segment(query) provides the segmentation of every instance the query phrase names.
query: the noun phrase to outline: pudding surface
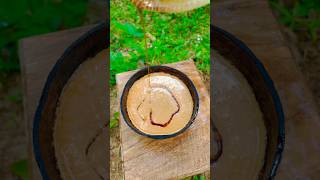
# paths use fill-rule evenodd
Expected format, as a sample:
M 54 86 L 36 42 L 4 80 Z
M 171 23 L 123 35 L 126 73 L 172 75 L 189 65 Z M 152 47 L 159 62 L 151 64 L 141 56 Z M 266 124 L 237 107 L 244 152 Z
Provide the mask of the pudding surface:
M 102 129 L 106 122 L 107 112 L 106 114 L 107 103 L 106 84 L 107 80 L 106 63 L 106 57 L 109 57 L 109 50 L 105 49 L 99 53 L 94 57 L 90 58 L 81 64 L 73 74 L 65 86 L 59 100 L 56 112 L 56 117 L 53 136 L 54 140 L 53 144 L 55 149 L 55 154 L 62 179 L 69 180 L 69 179 L 86 180 L 90 179 L 92 180 L 101 179 L 101 176 L 106 177 L 107 172 L 105 167 L 107 163 L 103 157 L 107 156 L 105 149 L 105 138 L 108 137 L 107 131 Z
M 187 125 L 191 118 L 194 104 L 191 94 L 187 86 L 178 78 L 169 74 L 161 72 L 146 75 L 135 82 L 130 89 L 127 98 L 127 111 L 131 121 L 136 128 L 145 133 L 153 135 L 163 135 L 176 133 Z
M 215 168 L 214 179 L 227 179 L 250 180 L 257 179 L 264 162 L 267 139 L 267 134 L 263 114 L 261 110 L 252 88 L 242 73 L 227 59 L 219 54 L 218 52 L 214 51 L 213 56 L 214 61 L 213 92 L 214 92 L 212 105 L 213 111 L 213 119 L 222 136 L 223 142 L 223 154 L 220 158 Z

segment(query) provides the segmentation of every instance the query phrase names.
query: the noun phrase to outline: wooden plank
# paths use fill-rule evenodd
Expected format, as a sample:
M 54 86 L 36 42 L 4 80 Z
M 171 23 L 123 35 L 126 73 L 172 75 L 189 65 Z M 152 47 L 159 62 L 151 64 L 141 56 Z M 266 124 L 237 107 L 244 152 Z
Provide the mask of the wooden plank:
M 216 0 L 214 6 L 214 15 L 211 22 L 235 35 L 241 40 L 245 42 L 262 62 L 266 68 L 274 82 L 280 96 L 284 110 L 286 119 L 286 142 L 284 154 L 276 179 L 317 179 L 320 175 L 320 171 L 319 167 L 320 161 L 319 157 L 320 135 L 318 132 L 320 128 L 320 119 L 311 93 L 304 82 L 302 74 L 294 62 L 292 55 L 286 46 L 281 33 L 266 0 Z
M 26 132 L 28 140 L 29 170 L 31 178 L 29 179 L 41 179 L 39 173 L 38 168 L 33 155 L 32 142 L 32 130 L 33 118 L 44 84 L 49 73 L 54 64 L 62 54 L 67 47 L 74 41 L 93 26 L 86 26 L 84 27 L 77 28 L 70 30 L 62 31 L 28 38 L 22 39 L 19 43 L 19 53 L 23 86 L 23 94 L 24 116 L 26 127 Z
M 121 151 L 123 162 L 123 166 L 125 179 L 176 179 L 201 173 L 202 173 L 210 169 L 210 99 L 208 93 L 193 62 L 189 60 L 167 65 L 185 73 L 194 83 L 200 97 L 200 107 L 198 115 L 195 121 L 187 131 L 176 137 L 163 140 L 155 140 L 137 134 L 126 125 L 122 117 L 120 123 Z M 118 99 L 120 99 L 121 93 L 126 83 L 135 71 L 131 71 L 116 75 L 118 92 Z

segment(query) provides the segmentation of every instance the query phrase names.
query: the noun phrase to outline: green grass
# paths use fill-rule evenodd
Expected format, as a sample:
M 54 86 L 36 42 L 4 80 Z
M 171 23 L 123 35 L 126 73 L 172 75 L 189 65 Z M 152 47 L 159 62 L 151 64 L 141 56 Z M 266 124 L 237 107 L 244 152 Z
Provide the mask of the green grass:
M 196 175 L 198 176 L 193 176 L 193 180 L 205 180 L 205 176 L 203 175 Z
M 168 14 L 160 13 L 156 12 L 144 11 L 145 23 L 145 30 L 149 35 L 147 41 L 151 46 L 148 50 L 148 61 L 151 65 L 170 63 L 190 59 L 194 60 L 198 69 L 204 73 L 209 75 L 210 67 L 210 5 L 186 13 Z M 141 67 L 146 63 L 146 58 L 144 44 L 144 36 L 138 12 L 134 5 L 128 0 L 115 0 L 111 2 L 111 32 L 110 36 L 111 40 L 110 61 L 111 84 L 115 85 L 115 74 Z
M 147 42 L 151 46 L 148 49 L 148 58 L 146 58 L 144 36 L 144 34 L 139 14 L 133 4 L 128 0 L 112 0 L 110 8 L 111 21 L 110 24 L 111 28 L 110 39 L 111 46 L 110 47 L 110 81 L 111 85 L 115 85 L 115 74 L 136 69 L 145 65 L 147 59 L 149 64 L 153 65 L 170 63 L 190 59 L 194 60 L 198 69 L 206 75 L 210 75 L 210 6 L 203 7 L 190 12 L 174 14 L 167 14 L 154 12 L 144 11 L 143 15 L 145 19 L 145 31 L 148 35 Z M 118 114 L 115 114 L 110 123 L 110 127 L 116 127 Z M 199 175 L 188 178 L 196 180 L 205 180 L 204 175 Z
M 83 24 L 87 8 L 87 0 L 1 0 L 0 3 L 0 86 L 9 80 L 5 77 L 9 77 L 12 73 L 20 71 L 19 61 L 17 52 L 18 44 L 18 40 L 25 37 L 46 33 L 79 26 Z M 12 164 L 10 168 L 12 174 L 24 180 L 28 180 L 27 160 L 21 160 Z M 22 100 L 22 96 L 20 92 L 6 96 L 4 100 L 21 104 Z
M 28 172 L 28 167 L 27 163 L 28 164 L 27 160 L 23 159 L 25 160 L 21 160 L 16 162 L 11 165 L 10 169 L 12 173 L 18 177 L 23 180 L 27 180 L 29 179 Z
M 111 129 L 119 126 L 119 119 L 120 113 L 119 112 L 115 112 L 113 115 L 112 119 L 110 120 L 109 127 Z
M 7 0 L 9 1 L 4 0 L 0 2 L 0 70 L 0 74 L 20 71 L 19 70 L 19 62 L 17 52 L 17 46 L 18 40 L 24 37 L 51 32 L 63 29 L 79 26 L 83 23 L 87 8 L 87 0 Z
M 290 28 L 294 31 L 298 32 L 299 31 L 304 31 L 308 33 L 308 35 L 309 39 L 315 42 L 319 40 L 320 21 L 320 1 L 316 0 L 296 0 L 293 7 L 291 8 L 290 8 L 284 4 L 280 3 L 280 1 L 278 0 L 269 0 L 271 6 L 279 15 L 279 21 Z
M 201 174 L 197 175 L 191 177 L 187 177 L 180 180 L 206 180 L 205 176 Z

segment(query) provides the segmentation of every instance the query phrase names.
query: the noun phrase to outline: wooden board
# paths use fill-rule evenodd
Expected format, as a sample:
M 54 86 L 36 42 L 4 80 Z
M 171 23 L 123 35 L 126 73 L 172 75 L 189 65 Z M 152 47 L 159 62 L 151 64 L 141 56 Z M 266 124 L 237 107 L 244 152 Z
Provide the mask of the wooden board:
M 192 125 L 187 131 L 176 137 L 163 140 L 155 140 L 139 135 L 129 128 L 121 117 L 120 126 L 121 146 L 124 174 L 125 179 L 131 180 L 134 179 L 175 179 L 198 174 L 210 169 L 210 98 L 208 93 L 193 62 L 189 60 L 167 65 L 185 73 L 193 82 L 198 92 L 200 101 L 199 112 L 194 123 Z M 116 75 L 118 94 L 118 99 L 120 99 L 122 91 L 129 78 L 133 75 L 135 71 L 131 71 Z
M 21 71 L 22 75 L 23 89 L 23 96 L 24 116 L 26 129 L 26 133 L 28 140 L 29 171 L 30 179 L 36 180 L 41 179 L 37 165 L 34 158 L 32 146 L 32 133 L 33 117 L 45 82 L 50 71 L 54 64 L 62 54 L 67 47 L 74 41 L 93 26 L 84 26 L 86 27 L 77 28 L 70 30 L 53 33 L 22 39 L 19 43 L 19 52 Z
M 320 135 L 319 131 L 320 127 L 320 119 L 311 93 L 304 81 L 302 74 L 297 66 L 294 62 L 291 52 L 286 46 L 282 35 L 279 30 L 278 25 L 270 9 L 269 9 L 267 0 L 215 0 L 212 23 L 230 32 L 246 43 L 249 47 L 262 62 L 266 68 L 274 82 L 280 96 L 285 113 L 286 123 L 286 143 L 282 161 L 276 179 L 284 180 L 293 178 L 298 179 L 318 179 L 320 176 L 320 160 L 319 156 L 320 146 Z M 216 125 L 219 126 L 219 121 Z

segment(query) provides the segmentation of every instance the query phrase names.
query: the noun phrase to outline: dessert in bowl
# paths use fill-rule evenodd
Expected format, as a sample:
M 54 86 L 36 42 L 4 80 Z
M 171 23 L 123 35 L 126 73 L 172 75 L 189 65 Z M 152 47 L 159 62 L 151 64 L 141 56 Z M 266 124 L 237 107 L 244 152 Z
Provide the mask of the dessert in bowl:
M 123 91 L 120 104 L 123 117 L 128 126 L 138 133 L 145 136 L 157 139 L 167 138 L 175 136 L 186 130 L 193 122 L 197 114 L 199 106 L 199 98 L 195 87 L 190 79 L 183 73 L 173 68 L 165 66 L 153 66 L 139 70 L 131 77 L 127 83 Z

